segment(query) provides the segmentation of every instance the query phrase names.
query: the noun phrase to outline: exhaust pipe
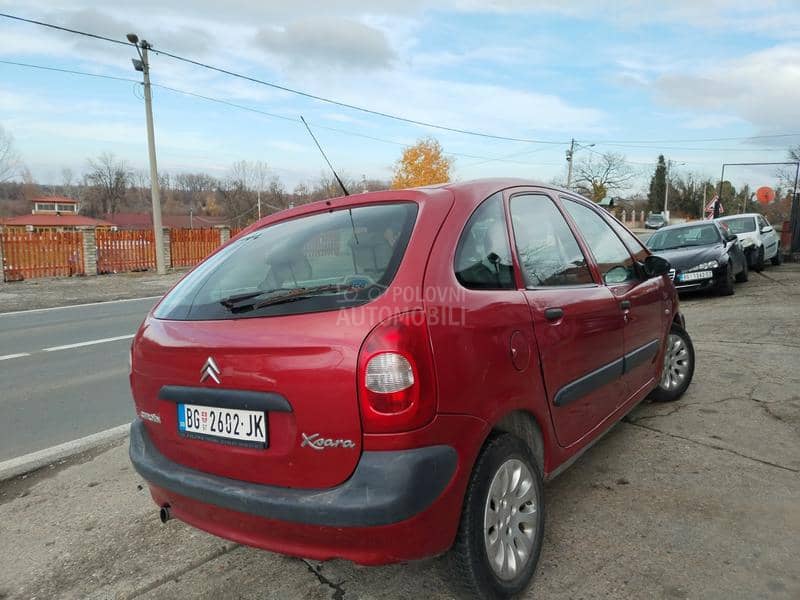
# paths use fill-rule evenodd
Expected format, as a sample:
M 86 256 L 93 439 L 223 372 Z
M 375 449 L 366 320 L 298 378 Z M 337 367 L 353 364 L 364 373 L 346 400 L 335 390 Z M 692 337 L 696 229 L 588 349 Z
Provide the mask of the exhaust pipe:
M 172 518 L 170 510 L 170 504 L 164 504 L 160 509 L 159 513 L 159 517 L 163 525 Z

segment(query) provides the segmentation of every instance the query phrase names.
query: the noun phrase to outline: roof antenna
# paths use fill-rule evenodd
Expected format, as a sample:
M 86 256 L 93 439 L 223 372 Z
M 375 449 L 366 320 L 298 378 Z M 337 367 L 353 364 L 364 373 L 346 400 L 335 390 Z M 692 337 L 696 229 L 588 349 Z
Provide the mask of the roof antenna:
M 303 123 L 308 131 L 329 167 L 342 190 L 345 196 L 349 196 L 349 193 L 344 184 L 336 172 L 324 151 L 316 138 L 302 115 L 301 114 L 300 118 Z

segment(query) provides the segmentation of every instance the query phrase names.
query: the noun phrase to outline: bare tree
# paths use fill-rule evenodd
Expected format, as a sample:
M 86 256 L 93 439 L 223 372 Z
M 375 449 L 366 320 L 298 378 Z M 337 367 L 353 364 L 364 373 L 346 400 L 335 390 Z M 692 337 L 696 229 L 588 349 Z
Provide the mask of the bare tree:
M 601 154 L 593 153 L 576 163 L 576 170 L 577 176 L 575 182 L 581 193 L 587 195 L 597 202 L 601 200 L 611 191 L 625 188 L 635 177 L 635 172 L 628 163 L 624 155 L 610 152 Z
M 20 159 L 14 144 L 14 139 L 11 133 L 6 131 L 0 124 L 0 183 L 6 182 L 20 174 Z
M 60 192 L 62 196 L 69 198 L 73 198 L 74 190 L 74 175 L 72 169 L 65 167 L 61 171 L 61 181 Z
M 95 159 L 88 159 L 89 171 L 86 175 L 86 182 L 92 189 L 91 199 L 92 203 L 91 210 L 96 214 L 100 211 L 107 214 L 115 213 L 124 199 L 131 177 L 131 172 L 124 161 L 116 159 L 113 153 L 105 152 Z

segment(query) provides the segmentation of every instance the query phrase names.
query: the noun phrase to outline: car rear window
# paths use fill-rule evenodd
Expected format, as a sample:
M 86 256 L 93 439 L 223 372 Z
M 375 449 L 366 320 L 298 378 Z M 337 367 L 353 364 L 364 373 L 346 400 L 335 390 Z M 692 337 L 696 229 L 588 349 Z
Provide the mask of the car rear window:
M 164 299 L 153 314 L 156 318 L 178 320 L 212 320 L 294 314 L 340 309 L 364 304 L 380 295 L 391 282 L 403 257 L 416 219 L 417 205 L 411 201 L 340 209 L 301 217 L 267 226 L 252 232 L 235 241 L 200 265 L 177 285 Z
M 730 233 L 737 234 L 749 232 L 754 232 L 756 229 L 754 217 L 736 217 L 738 218 L 727 219 L 719 222 L 728 227 Z

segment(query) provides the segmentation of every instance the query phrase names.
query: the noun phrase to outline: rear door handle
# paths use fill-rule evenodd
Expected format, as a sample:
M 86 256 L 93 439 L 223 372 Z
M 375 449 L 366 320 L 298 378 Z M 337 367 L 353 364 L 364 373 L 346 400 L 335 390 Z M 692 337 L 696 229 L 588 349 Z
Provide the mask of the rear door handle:
M 545 309 L 544 314 L 545 318 L 550 321 L 554 321 L 562 318 L 564 313 L 563 309 L 559 307 L 549 308 Z
M 629 310 L 631 307 L 631 302 L 628 300 L 624 300 L 620 302 L 620 306 L 622 310 Z

